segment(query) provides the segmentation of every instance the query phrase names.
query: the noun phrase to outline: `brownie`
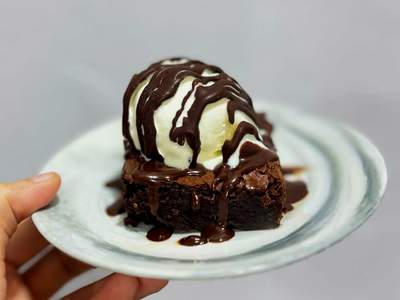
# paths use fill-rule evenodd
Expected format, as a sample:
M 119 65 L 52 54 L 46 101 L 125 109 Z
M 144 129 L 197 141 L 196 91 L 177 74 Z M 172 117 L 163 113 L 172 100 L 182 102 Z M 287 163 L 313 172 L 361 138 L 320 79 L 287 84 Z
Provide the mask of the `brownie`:
M 133 224 L 143 221 L 148 224 L 163 224 L 173 228 L 177 231 L 189 231 L 196 230 L 200 231 L 210 224 L 216 223 L 218 219 L 218 204 L 216 200 L 217 192 L 213 190 L 214 172 L 209 171 L 201 176 L 182 176 L 171 182 L 166 182 L 158 187 L 159 206 L 156 215 L 152 214 L 148 199 L 149 189 L 148 185 L 134 180 L 134 173 L 141 160 L 138 156 L 127 157 L 123 170 L 123 181 L 126 186 L 125 198 L 128 215 L 127 222 Z M 228 198 L 228 215 L 227 224 L 235 229 L 243 230 L 270 229 L 279 226 L 285 207 L 285 183 L 279 162 L 275 160 L 267 163 L 263 166 L 243 175 L 229 191 Z

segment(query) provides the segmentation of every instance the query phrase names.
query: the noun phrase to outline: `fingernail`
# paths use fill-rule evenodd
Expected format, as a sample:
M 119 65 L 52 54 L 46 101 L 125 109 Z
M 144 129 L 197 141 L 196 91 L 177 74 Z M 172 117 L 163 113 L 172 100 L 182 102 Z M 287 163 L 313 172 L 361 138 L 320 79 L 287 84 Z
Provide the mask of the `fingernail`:
M 54 174 L 52 173 L 44 173 L 42 174 L 36 175 L 31 178 L 31 181 L 35 183 L 39 183 L 42 182 L 47 181 L 53 178 Z

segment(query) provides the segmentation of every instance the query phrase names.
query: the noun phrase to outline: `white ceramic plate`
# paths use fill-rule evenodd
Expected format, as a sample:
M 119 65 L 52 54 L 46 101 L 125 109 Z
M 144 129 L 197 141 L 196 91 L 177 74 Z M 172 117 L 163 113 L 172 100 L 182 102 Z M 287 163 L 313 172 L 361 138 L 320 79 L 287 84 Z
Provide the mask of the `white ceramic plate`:
M 123 153 L 120 120 L 110 122 L 86 134 L 64 148 L 47 164 L 43 171 L 52 170 L 58 171 L 63 176 L 63 184 L 56 200 L 48 207 L 34 214 L 33 219 L 40 232 L 55 246 L 71 256 L 95 266 L 122 273 L 156 278 L 185 279 L 229 277 L 270 270 L 294 262 L 321 251 L 341 240 L 364 222 L 373 213 L 384 193 L 387 177 L 384 161 L 377 148 L 363 136 L 345 125 L 318 118 L 283 106 L 258 102 L 258 110 L 267 112 L 275 127 L 274 138 L 283 166 L 297 165 L 307 166 L 307 171 L 299 176 L 307 182 L 310 192 L 306 199 L 295 205 L 295 209 L 284 217 L 280 227 L 272 230 L 237 232 L 233 240 L 220 244 L 208 244 L 196 247 L 184 247 L 177 243 L 183 234 L 175 234 L 168 241 L 156 243 L 145 239 L 148 227 L 128 228 L 122 224 L 123 216 L 110 217 L 105 213 L 106 207 L 114 201 L 116 193 L 104 186 L 105 182 L 120 173 L 123 162 Z

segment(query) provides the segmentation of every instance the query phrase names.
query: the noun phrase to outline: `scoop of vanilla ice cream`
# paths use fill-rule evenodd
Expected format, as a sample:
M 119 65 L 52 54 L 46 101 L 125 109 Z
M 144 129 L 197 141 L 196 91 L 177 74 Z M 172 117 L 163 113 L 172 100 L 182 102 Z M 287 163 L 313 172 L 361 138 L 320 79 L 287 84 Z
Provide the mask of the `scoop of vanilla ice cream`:
M 235 121 L 232 125 L 228 119 L 227 105 L 229 100 L 224 97 L 218 101 L 207 105 L 203 111 L 199 123 L 199 127 L 201 146 L 197 162 L 201 164 L 206 168 L 212 170 L 223 162 L 222 147 L 225 141 L 232 138 L 239 123 L 245 121 L 250 123 L 256 126 L 252 120 L 245 114 L 240 111 L 235 111 Z M 192 88 L 194 77 L 188 76 L 181 81 L 175 94 L 164 102 L 154 113 L 154 121 L 156 129 L 156 141 L 158 152 L 164 159 L 164 163 L 169 166 L 181 169 L 187 169 L 191 162 L 193 151 L 187 143 L 180 145 L 170 139 L 170 133 L 175 116 L 182 106 L 183 99 Z M 140 150 L 140 145 L 138 137 L 138 128 L 136 128 L 136 107 L 141 94 L 151 78 L 151 74 L 147 79 L 140 83 L 132 94 L 130 101 L 129 111 L 130 133 L 136 149 Z M 182 125 L 183 120 L 195 99 L 195 93 L 192 93 L 186 102 L 182 112 L 177 119 L 177 126 Z M 239 164 L 239 148 L 229 157 L 228 164 L 233 168 Z M 254 143 L 263 148 L 267 148 L 264 144 L 260 142 L 252 135 L 247 135 L 243 137 L 240 145 L 247 141 Z M 216 74 L 206 70 L 202 76 L 215 76 Z M 206 85 L 213 85 L 212 81 Z

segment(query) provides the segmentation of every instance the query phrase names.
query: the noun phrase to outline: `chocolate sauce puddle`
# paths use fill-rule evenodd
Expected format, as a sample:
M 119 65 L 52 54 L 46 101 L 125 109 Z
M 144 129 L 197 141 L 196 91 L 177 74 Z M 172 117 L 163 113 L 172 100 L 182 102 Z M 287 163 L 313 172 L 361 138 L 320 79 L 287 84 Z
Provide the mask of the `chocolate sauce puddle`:
M 118 177 L 106 182 L 106 184 L 105 185 L 110 188 L 118 191 L 119 193 L 118 197 L 117 198 L 114 203 L 107 207 L 106 212 L 109 216 L 114 216 L 125 213 L 126 209 L 125 208 L 125 203 L 123 195 L 124 190 L 124 186 L 120 177 Z
M 148 200 L 151 212 L 156 217 L 159 205 L 159 188 L 165 183 L 172 182 L 181 177 L 188 176 L 202 176 L 207 170 L 199 164 L 196 168 L 181 170 L 167 166 L 163 163 L 158 161 L 147 161 L 141 157 L 138 159 L 138 163 L 126 167 L 130 168 L 126 173 L 132 174 L 130 180 L 145 184 L 149 186 Z M 194 201 L 192 201 L 192 205 L 196 206 L 201 204 L 196 202 L 196 195 L 194 195 Z
M 306 183 L 302 181 L 298 180 L 299 181 L 286 181 L 287 193 L 286 209 L 289 211 L 293 209 L 293 204 L 294 204 L 300 201 L 306 197 L 308 193 L 308 189 Z
M 308 189 L 306 183 L 300 180 L 294 181 L 286 180 L 287 198 L 286 203 L 286 207 L 287 211 L 289 211 L 293 209 L 293 204 L 298 202 L 304 199 L 308 194 Z M 288 167 L 282 167 L 282 173 L 285 175 L 289 175 L 298 174 L 303 172 L 307 169 L 306 168 L 301 166 L 292 166 Z
M 155 242 L 159 242 L 164 241 L 170 238 L 173 232 L 174 231 L 170 228 L 165 226 L 159 225 L 156 226 L 149 230 L 146 236 L 147 238 L 148 239 Z
M 109 216 L 116 216 L 125 213 L 125 202 L 122 196 L 119 196 L 115 202 L 109 206 L 107 207 L 106 212 Z
M 207 239 L 203 238 L 199 235 L 190 235 L 188 236 L 183 238 L 179 240 L 179 244 L 183 246 L 190 246 L 190 247 L 194 246 L 198 246 L 203 245 L 208 243 Z
M 186 246 L 196 246 L 203 245 L 209 243 L 219 243 L 227 241 L 233 238 L 235 234 L 231 228 L 221 224 L 213 225 L 215 224 L 210 224 L 203 229 L 200 235 L 190 235 L 179 240 L 179 244 Z

